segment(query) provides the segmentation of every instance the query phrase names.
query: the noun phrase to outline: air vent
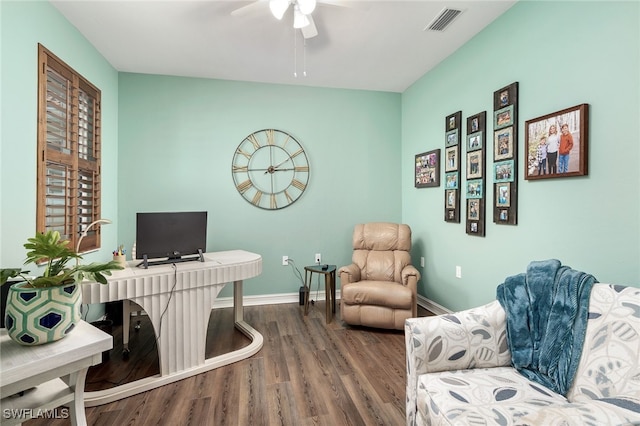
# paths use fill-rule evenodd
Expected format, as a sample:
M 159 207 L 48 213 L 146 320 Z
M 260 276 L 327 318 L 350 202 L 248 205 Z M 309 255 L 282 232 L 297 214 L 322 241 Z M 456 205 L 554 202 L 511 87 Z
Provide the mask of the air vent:
M 424 30 L 440 31 L 444 31 L 446 28 L 462 11 L 460 10 L 445 8 Z

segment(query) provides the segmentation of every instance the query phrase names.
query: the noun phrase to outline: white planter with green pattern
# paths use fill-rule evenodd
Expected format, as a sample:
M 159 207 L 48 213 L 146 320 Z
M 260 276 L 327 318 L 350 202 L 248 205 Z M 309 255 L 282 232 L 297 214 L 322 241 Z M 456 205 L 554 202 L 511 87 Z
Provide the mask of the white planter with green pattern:
M 80 283 L 40 288 L 29 287 L 28 282 L 21 282 L 10 286 L 8 294 L 5 315 L 5 325 L 9 335 L 13 340 L 22 345 L 38 345 L 55 341 L 64 337 L 70 333 L 80 319 L 81 296 Z

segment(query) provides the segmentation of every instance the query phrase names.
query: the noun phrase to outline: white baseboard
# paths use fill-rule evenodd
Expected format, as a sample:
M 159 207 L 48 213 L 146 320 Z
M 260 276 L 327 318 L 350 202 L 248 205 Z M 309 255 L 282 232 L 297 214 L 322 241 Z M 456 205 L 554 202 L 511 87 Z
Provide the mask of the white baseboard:
M 418 302 L 417 300 L 418 305 L 424 308 L 437 315 L 448 314 L 452 313 L 452 311 L 423 296 L 418 295 Z
M 269 305 L 291 303 L 299 302 L 299 292 L 294 293 L 287 293 L 267 295 L 243 296 L 243 306 Z M 437 315 L 453 313 L 453 312 L 423 296 L 418 295 L 418 305 Z M 213 309 L 233 307 L 233 297 L 224 297 L 216 299 L 214 303 Z M 312 291 L 311 298 L 315 300 L 325 300 L 325 294 L 323 290 L 316 293 Z M 336 289 L 336 299 L 340 300 L 340 291 Z

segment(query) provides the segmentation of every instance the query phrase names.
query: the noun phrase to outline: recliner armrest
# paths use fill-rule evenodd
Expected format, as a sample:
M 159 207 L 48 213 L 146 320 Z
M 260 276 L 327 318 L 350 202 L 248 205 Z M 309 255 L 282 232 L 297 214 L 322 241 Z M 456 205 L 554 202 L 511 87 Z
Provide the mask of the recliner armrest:
M 421 276 L 419 271 L 412 265 L 407 265 L 402 269 L 401 274 L 402 280 L 402 284 L 406 286 L 410 283 L 417 283 Z M 410 281 L 411 278 L 415 278 L 415 280 Z
M 361 280 L 361 270 L 356 264 L 352 263 L 352 264 L 345 266 L 339 268 L 338 273 L 342 284 L 353 282 L 357 282 Z

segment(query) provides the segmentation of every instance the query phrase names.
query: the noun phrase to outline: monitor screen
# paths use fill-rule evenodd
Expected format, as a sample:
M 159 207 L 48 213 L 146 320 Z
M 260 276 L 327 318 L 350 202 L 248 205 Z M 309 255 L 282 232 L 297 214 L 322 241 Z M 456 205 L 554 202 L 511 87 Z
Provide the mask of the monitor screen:
M 146 254 L 147 259 L 161 258 L 178 259 L 186 255 L 198 254 L 199 250 L 206 253 L 207 212 L 149 212 L 145 213 L 137 213 L 136 232 L 136 259 L 143 259 Z

